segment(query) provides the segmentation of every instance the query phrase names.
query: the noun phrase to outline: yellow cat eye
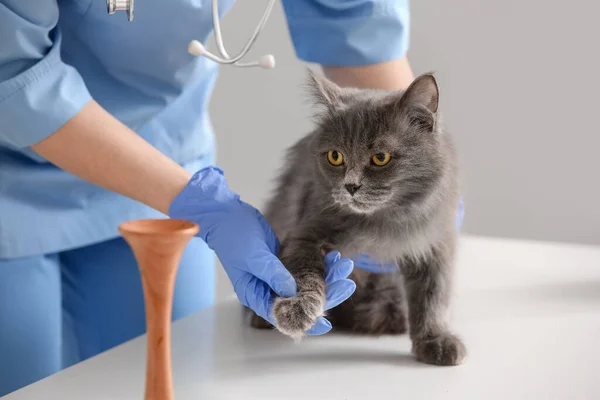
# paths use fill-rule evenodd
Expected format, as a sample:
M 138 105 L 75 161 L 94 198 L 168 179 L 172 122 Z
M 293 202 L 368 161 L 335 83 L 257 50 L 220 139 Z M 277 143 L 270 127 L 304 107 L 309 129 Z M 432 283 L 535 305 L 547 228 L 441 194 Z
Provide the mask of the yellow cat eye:
M 335 166 L 339 166 L 343 164 L 343 157 L 342 153 L 338 151 L 332 150 L 333 151 L 329 151 L 327 156 L 330 164 Z
M 383 166 L 389 163 L 391 156 L 389 153 L 377 153 L 379 154 L 375 154 L 372 158 L 372 162 L 377 166 Z

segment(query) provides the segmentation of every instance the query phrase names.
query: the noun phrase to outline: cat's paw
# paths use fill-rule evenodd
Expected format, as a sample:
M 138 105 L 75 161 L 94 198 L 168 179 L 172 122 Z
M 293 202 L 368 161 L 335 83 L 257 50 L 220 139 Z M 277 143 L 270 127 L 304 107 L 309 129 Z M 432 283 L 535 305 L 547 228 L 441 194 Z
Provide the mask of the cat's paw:
M 450 333 L 444 333 L 431 339 L 423 340 L 415 340 L 413 344 L 413 351 L 418 361 L 430 364 L 445 366 L 452 366 L 461 364 L 465 361 L 467 354 L 466 348 L 460 339 L 456 336 Z
M 297 340 L 305 336 L 305 332 L 311 328 L 316 322 L 317 318 L 323 315 L 323 307 L 322 303 L 317 302 L 309 298 L 299 296 L 290 298 L 276 298 L 273 308 L 273 316 L 276 322 L 278 330 L 284 334 L 289 336 Z

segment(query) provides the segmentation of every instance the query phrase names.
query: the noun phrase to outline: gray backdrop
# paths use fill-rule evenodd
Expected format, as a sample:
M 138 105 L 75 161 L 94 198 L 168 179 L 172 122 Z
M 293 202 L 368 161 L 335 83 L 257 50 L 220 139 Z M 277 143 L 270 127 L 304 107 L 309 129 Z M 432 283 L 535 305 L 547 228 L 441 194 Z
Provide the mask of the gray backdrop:
M 464 230 L 468 234 L 592 244 L 600 244 L 600 184 L 597 176 L 600 171 L 600 132 L 596 121 L 600 83 L 599 25 L 600 5 L 592 0 L 573 0 L 568 4 L 554 0 L 508 0 L 500 2 L 469 0 L 413 1 L 410 60 L 416 73 L 435 71 L 441 87 L 441 106 L 447 128 L 455 136 L 462 163 L 466 212 Z M 282 9 L 278 3 L 250 58 L 273 52 L 278 66 L 272 71 L 223 67 L 210 108 L 218 140 L 218 163 L 224 170 L 232 188 L 250 203 L 260 208 L 269 194 L 276 169 L 284 162 L 283 150 L 310 129 L 309 110 L 302 87 L 305 65 L 296 59 Z M 224 38 L 230 54 L 238 51 L 255 27 L 267 1 L 239 0 L 223 21 Z M 219 267 L 217 290 L 218 299 L 230 293 L 230 284 Z M 211 39 L 208 47 L 215 49 Z

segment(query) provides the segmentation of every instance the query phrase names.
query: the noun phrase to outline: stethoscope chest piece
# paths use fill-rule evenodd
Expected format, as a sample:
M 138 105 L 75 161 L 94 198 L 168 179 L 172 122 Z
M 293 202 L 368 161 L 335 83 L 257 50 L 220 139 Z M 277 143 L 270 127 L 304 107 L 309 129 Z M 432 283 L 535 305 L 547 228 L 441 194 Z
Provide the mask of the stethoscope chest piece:
M 128 16 L 128 20 L 131 22 L 134 16 L 134 0 L 106 0 L 108 13 L 112 15 L 117 11 L 126 11 Z

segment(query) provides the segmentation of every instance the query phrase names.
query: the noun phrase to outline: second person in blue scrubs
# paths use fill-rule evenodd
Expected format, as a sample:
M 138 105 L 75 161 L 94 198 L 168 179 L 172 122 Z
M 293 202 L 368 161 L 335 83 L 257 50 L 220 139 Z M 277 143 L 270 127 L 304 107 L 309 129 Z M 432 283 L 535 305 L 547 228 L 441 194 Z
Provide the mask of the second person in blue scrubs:
M 148 0 L 137 6 L 134 23 L 107 15 L 105 0 L 56 1 L 0 0 L 0 397 L 145 332 L 143 298 L 136 263 L 127 245 L 117 234 L 117 225 L 128 220 L 173 215 L 172 202 L 183 192 L 198 200 L 176 210 L 176 215 L 188 215 L 203 227 L 200 237 L 190 243 L 182 259 L 176 285 L 173 318 L 177 319 L 214 302 L 214 252 L 221 258 L 241 302 L 264 314 L 271 292 L 293 295 L 294 283 L 273 254 L 276 240 L 258 213 L 229 190 L 219 170 L 210 167 L 214 165 L 214 137 L 207 109 L 217 72 L 217 63 L 191 56 L 184 51 L 192 37 L 205 42 L 212 30 L 210 1 L 179 0 L 175 1 Z M 329 78 L 343 86 L 395 89 L 404 88 L 414 79 L 406 57 L 409 39 L 409 13 L 407 0 L 283 0 L 283 6 L 298 59 L 322 65 Z M 230 233 L 224 228 L 232 215 L 247 222 L 236 227 L 236 240 L 227 239 Z M 224 0 L 219 8 L 226 12 L 235 2 Z M 325 332 L 328 328 L 325 321 L 315 331 Z M 339 301 L 350 293 L 340 293 Z

